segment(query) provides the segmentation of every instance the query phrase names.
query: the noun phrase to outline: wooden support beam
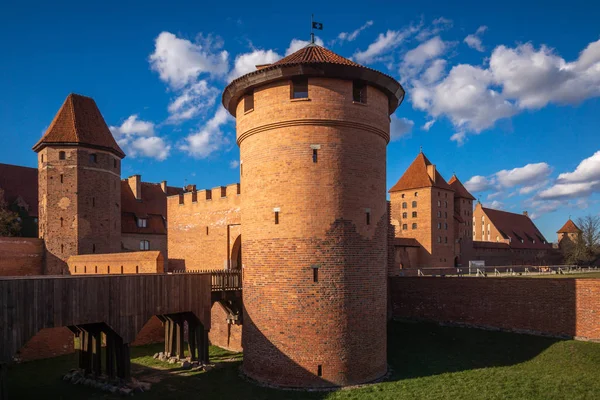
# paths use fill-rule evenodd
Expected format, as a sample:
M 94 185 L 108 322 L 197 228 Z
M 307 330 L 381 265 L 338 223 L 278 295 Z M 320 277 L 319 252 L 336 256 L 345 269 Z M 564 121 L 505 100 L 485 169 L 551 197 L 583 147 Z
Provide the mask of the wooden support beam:
M 86 374 L 92 373 L 93 369 L 93 360 L 92 356 L 93 350 L 93 344 L 91 332 L 86 330 L 86 338 L 85 347 L 84 354 L 85 352 L 84 363 L 83 368 Z
M 99 327 L 95 327 L 93 332 L 91 336 L 92 336 L 92 373 L 95 375 L 102 375 L 101 349 L 102 351 L 102 332 Z
M 115 335 L 112 330 L 108 329 L 106 333 L 106 350 L 105 348 L 106 356 L 106 373 L 110 378 L 114 378 L 116 376 L 115 363 Z
M 175 348 L 176 355 L 180 358 L 184 358 L 184 320 L 182 316 L 178 315 L 176 319 L 176 350 Z
M 204 362 L 207 363 L 209 362 L 209 341 L 208 336 L 209 332 L 208 330 L 204 330 L 203 332 L 204 340 Z
M 188 350 L 191 361 L 196 361 L 198 358 L 196 354 L 196 322 L 191 319 L 189 320 L 188 321 Z
M 129 379 L 131 375 L 131 370 L 130 351 L 129 344 L 124 344 L 122 345 L 123 365 L 123 378 L 125 379 Z
M 171 335 L 171 322 L 169 318 L 165 316 L 164 319 L 165 338 L 164 342 L 165 346 L 164 348 L 164 352 L 167 357 L 170 356 L 171 347 L 170 343 Z
M 176 353 L 176 327 L 175 320 L 173 316 L 168 316 L 170 322 L 169 327 L 169 345 L 168 352 L 170 356 L 174 356 Z

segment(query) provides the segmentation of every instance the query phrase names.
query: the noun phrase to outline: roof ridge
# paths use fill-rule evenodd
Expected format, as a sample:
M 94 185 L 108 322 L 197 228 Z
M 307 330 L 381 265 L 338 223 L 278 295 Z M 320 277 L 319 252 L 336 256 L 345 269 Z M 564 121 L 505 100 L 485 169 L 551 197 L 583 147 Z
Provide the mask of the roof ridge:
M 68 96 L 68 101 L 70 101 L 71 113 L 72 118 L 73 122 L 74 130 L 75 137 L 77 141 L 80 141 L 80 136 L 76 117 L 75 104 L 74 97 L 74 93 L 70 93 Z

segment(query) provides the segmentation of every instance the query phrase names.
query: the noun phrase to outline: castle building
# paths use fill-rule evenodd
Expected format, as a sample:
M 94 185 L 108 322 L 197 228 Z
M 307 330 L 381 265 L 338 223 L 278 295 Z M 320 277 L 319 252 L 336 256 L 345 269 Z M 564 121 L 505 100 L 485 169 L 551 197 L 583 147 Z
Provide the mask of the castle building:
M 573 244 L 577 243 L 580 240 L 582 233 L 581 229 L 570 219 L 557 231 L 558 239 L 558 247 L 562 248 L 566 245 Z
M 64 273 L 68 256 L 82 254 L 119 252 L 121 247 L 121 219 L 120 184 L 121 162 L 125 155 L 114 139 L 93 99 L 87 97 L 71 94 L 67 98 L 44 135 L 32 149 L 38 154 L 39 237 L 44 239 L 46 252 L 45 259 L 47 274 L 57 274 Z
M 311 44 L 271 65 L 264 66 L 231 82 L 223 93 L 223 105 L 236 119 L 237 142 L 240 148 L 242 247 L 244 319 L 243 325 L 244 373 L 255 380 L 284 387 L 327 387 L 365 383 L 383 377 L 387 370 L 385 330 L 386 324 L 387 257 L 386 146 L 390 139 L 390 116 L 403 98 L 404 90 L 393 78 L 353 62 L 317 45 Z

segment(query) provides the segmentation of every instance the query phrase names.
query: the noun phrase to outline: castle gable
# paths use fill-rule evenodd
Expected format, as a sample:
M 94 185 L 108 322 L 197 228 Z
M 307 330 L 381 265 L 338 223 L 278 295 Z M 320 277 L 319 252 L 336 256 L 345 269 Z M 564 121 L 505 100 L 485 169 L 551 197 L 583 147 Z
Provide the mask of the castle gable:
M 451 191 L 453 190 L 435 168 L 435 165 L 432 164 L 423 153 L 420 153 L 394 186 L 388 192 L 392 192 L 429 187 L 434 187 Z M 433 175 L 436 179 L 431 179 Z

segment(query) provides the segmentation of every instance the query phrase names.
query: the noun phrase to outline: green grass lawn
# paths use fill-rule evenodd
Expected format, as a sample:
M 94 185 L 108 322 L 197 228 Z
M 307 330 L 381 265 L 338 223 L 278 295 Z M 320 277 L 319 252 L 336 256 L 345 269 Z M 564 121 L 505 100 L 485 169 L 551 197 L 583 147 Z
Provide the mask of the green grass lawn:
M 528 275 L 523 275 L 524 277 L 545 278 L 575 278 L 579 279 L 586 278 L 593 278 L 597 279 L 600 278 L 600 272 L 586 272 L 582 273 L 562 274 L 550 274 L 534 275 L 536 274 Z
M 191 373 L 153 359 L 151 355 L 162 349 L 160 345 L 143 346 L 132 349 L 132 371 L 134 376 L 142 380 L 153 382 L 152 391 L 134 396 L 140 399 L 291 399 L 577 399 L 600 399 L 600 344 L 572 341 L 564 341 L 548 338 L 464 328 L 446 327 L 423 323 L 391 322 L 388 331 L 388 359 L 392 372 L 388 381 L 353 389 L 325 392 L 282 391 L 255 386 L 238 376 L 242 355 L 211 347 L 211 359 L 219 366 L 211 371 Z M 13 399 L 108 399 L 119 398 L 89 388 L 68 384 L 60 380 L 61 374 L 76 365 L 75 355 L 71 355 L 16 365 L 9 369 L 9 393 Z

